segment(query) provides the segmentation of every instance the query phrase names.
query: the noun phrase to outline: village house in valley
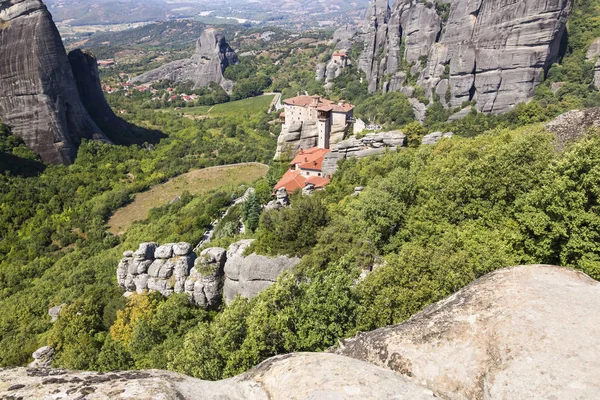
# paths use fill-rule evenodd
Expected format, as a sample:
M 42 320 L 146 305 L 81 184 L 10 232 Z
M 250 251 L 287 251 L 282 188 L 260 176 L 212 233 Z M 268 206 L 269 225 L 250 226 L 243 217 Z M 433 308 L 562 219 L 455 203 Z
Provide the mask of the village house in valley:
M 322 171 L 323 160 L 326 154 L 330 152 L 330 146 L 342 140 L 352 124 L 354 106 L 342 101 L 336 103 L 320 96 L 298 96 L 284 101 L 284 112 L 280 114 L 283 125 L 278 146 L 279 159 L 283 158 L 281 153 L 287 150 L 289 157 L 294 157 L 290 164 L 290 168 L 277 184 L 275 190 L 285 188 L 288 193 L 304 189 L 308 186 L 316 190 L 324 188 L 330 182 L 330 176 L 325 176 Z

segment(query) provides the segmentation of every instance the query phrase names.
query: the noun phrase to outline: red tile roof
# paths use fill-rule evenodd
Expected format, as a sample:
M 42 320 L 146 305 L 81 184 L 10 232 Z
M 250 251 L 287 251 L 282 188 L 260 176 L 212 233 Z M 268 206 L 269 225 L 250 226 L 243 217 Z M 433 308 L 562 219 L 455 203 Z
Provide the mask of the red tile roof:
M 328 178 L 311 176 L 312 177 L 305 177 L 301 175 L 302 171 L 298 170 L 288 170 L 277 184 L 275 185 L 274 190 L 276 191 L 282 188 L 286 189 L 288 193 L 292 193 L 298 190 L 302 190 L 308 184 L 313 184 L 316 189 L 322 189 L 330 183 L 330 179 Z
M 342 112 L 346 113 L 354 109 L 354 106 L 351 104 L 343 102 L 337 103 L 319 96 L 308 96 L 304 95 L 284 100 L 284 104 L 293 106 L 319 108 L 317 109 L 327 108 L 325 111 Z M 318 97 L 318 102 L 315 106 L 314 100 Z
M 307 169 L 321 171 L 325 155 L 332 150 L 315 147 L 301 152 L 290 162 L 290 165 L 299 165 L 299 169 Z

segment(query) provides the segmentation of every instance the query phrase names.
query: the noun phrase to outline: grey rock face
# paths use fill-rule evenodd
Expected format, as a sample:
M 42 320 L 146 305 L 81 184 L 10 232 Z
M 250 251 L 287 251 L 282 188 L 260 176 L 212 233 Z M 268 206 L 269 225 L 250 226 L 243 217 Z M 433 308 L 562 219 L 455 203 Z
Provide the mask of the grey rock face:
M 556 146 L 557 150 L 562 150 L 568 144 L 578 140 L 585 136 L 591 128 L 600 128 L 600 108 L 596 107 L 583 110 L 573 110 L 559 116 L 545 126 L 546 130 L 556 135 Z
M 391 371 L 349 358 L 325 353 L 300 353 L 274 357 L 260 364 L 255 368 L 234 378 L 216 382 L 203 381 L 168 371 L 132 371 L 101 374 L 93 372 L 80 372 L 60 370 L 28 370 L 24 368 L 0 370 L 0 398 L 42 399 L 51 398 L 76 399 L 94 387 L 92 394 L 83 396 L 90 399 L 137 399 L 141 400 L 160 399 L 201 400 L 279 400 L 299 399 L 310 400 L 324 399 L 369 400 L 391 399 L 400 400 L 434 400 L 432 392 Z
M 434 132 L 424 136 L 422 139 L 422 144 L 425 145 L 434 145 L 438 143 L 441 139 L 446 138 L 450 138 L 454 136 L 455 135 L 451 132 L 441 133 L 443 132 Z
M 56 306 L 49 309 L 48 312 L 49 316 L 51 317 L 51 321 L 52 323 L 57 321 L 63 308 L 67 305 L 66 304 L 63 304 Z
M 12 128 L 13 133 L 22 138 L 31 149 L 40 155 L 43 161 L 56 164 L 69 164 L 75 159 L 77 148 L 83 138 L 93 140 L 108 141 L 101 129 L 96 125 L 81 102 L 70 65 L 59 33 L 45 5 L 39 0 L 0 0 L 0 119 Z
M 121 260 L 117 268 L 117 279 L 119 286 L 125 290 L 127 296 L 133 293 L 158 292 L 167 297 L 175 293 L 187 293 L 194 304 L 207 309 L 217 309 L 222 303 L 223 296 L 229 302 L 239 295 L 250 299 L 274 283 L 282 272 L 295 266 L 300 260 L 283 256 L 273 258 L 255 255 L 244 257 L 243 252 L 253 241 L 247 240 L 232 244 L 228 251 L 222 248 L 207 248 L 197 257 L 189 243 L 168 244 L 160 246 L 155 243 L 142 243 L 136 252 L 125 252 L 126 257 Z M 287 198 L 280 201 L 290 203 Z
M 509 268 L 489 274 L 447 299 L 429 307 L 405 323 L 373 331 L 342 342 L 336 353 L 349 356 L 393 370 L 430 389 L 441 398 L 454 399 L 597 398 L 600 392 L 600 347 L 598 343 L 600 332 L 600 284 L 581 273 L 570 269 L 540 265 Z
M 332 147 L 331 151 L 325 157 L 322 168 L 324 174 L 329 175 L 333 174 L 337 169 L 337 165 L 340 160 L 350 158 L 361 158 L 369 156 L 384 154 L 387 151 L 394 151 L 406 145 L 406 135 L 399 131 L 392 131 L 380 133 L 369 134 L 359 139 L 352 137 L 346 140 L 340 142 Z
M 227 256 L 227 250 L 223 248 L 210 248 L 203 251 L 196 260 L 194 266 L 185 282 L 185 292 L 191 295 L 195 304 L 197 304 L 207 309 L 216 309 L 221 305 L 224 280 L 224 268 Z
M 239 63 L 237 55 L 226 41 L 222 33 L 218 32 L 213 29 L 206 29 L 196 43 L 196 53 L 189 59 L 175 61 L 156 69 L 143 74 L 133 79 L 134 82 L 147 83 L 162 80 L 169 80 L 175 82 L 184 82 L 189 81 L 194 83 L 194 88 L 207 87 L 213 82 L 217 83 L 229 92 L 233 87 L 233 83 L 223 77 L 224 70 L 230 65 L 234 65 Z
M 597 38 L 590 46 L 586 55 L 586 61 L 595 61 L 594 76 L 594 84 L 599 90 L 600 88 L 600 38 Z
M 223 294 L 225 301 L 228 304 L 234 300 L 237 295 L 247 298 L 251 298 L 256 297 L 259 293 L 272 285 L 283 272 L 292 268 L 300 262 L 299 258 L 291 258 L 284 256 L 279 256 L 275 258 L 253 254 L 246 256 L 243 255 L 244 251 L 252 244 L 253 240 L 244 240 L 231 245 L 227 253 L 227 261 L 224 268 L 225 276 L 225 280 Z
M 68 59 L 74 76 L 80 99 L 93 120 L 103 131 L 110 140 L 116 143 L 128 144 L 135 140 L 135 134 L 130 126 L 125 122 L 117 117 L 107 102 L 103 93 L 97 64 L 97 60 L 95 56 L 89 52 L 77 49 L 68 53 Z
M 48 346 L 44 346 L 35 351 L 32 355 L 33 361 L 27 366 L 30 368 L 50 368 L 53 361 L 55 351 L 52 347 Z
M 449 107 L 459 106 L 465 101 L 475 100 L 479 111 L 487 113 L 501 113 L 511 110 L 516 104 L 532 98 L 535 87 L 542 81 L 544 71 L 557 59 L 559 47 L 572 6 L 572 0 L 531 1 L 507 4 L 505 0 L 453 0 L 447 23 L 443 26 L 435 6 L 409 0 L 396 0 L 389 17 L 372 13 L 378 8 L 376 2 L 367 18 L 369 22 L 365 40 L 365 47 L 359 66 L 367 75 L 370 90 L 375 91 L 381 86 L 386 90 L 401 90 L 402 79 L 398 74 L 402 59 L 411 66 L 410 73 L 419 75 L 418 82 L 432 100 L 435 93 L 445 102 L 446 92 L 450 94 Z M 380 82 L 384 76 L 392 77 L 389 82 Z M 404 53 L 400 54 L 403 39 L 404 43 Z

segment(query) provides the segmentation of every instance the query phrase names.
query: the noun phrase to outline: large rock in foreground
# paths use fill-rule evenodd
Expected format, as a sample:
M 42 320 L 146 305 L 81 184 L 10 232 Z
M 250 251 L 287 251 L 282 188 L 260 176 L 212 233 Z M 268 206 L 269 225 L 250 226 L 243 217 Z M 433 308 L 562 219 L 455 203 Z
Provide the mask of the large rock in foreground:
M 600 399 L 600 284 L 582 273 L 564 268 L 548 266 L 521 266 L 497 271 L 482 278 L 445 300 L 429 307 L 405 323 L 362 334 L 341 344 L 336 353 L 349 356 L 393 370 L 430 389 L 442 398 L 454 399 Z
M 83 138 L 108 141 L 101 130 L 94 122 L 80 100 L 74 77 L 60 36 L 45 5 L 39 0 L 0 0 L 0 120 L 11 127 L 14 134 L 22 138 L 31 149 L 40 155 L 43 161 L 56 164 L 67 164 L 72 162 L 76 156 L 77 148 Z
M 167 399 L 192 400 L 228 400 L 349 399 L 363 400 L 374 399 L 419 400 L 434 399 L 433 393 L 388 370 L 345 357 L 329 354 L 311 354 L 303 353 L 275 357 L 264 362 L 249 372 L 227 380 L 216 382 L 202 381 L 166 371 L 134 371 L 103 374 L 53 370 L 0 370 L 0 398 L 47 399 L 129 399 L 144 400 Z
M 224 78 L 223 73 L 228 66 L 238 64 L 239 60 L 235 52 L 226 41 L 223 34 L 213 29 L 206 29 L 196 43 L 196 52 L 190 59 L 178 60 L 143 74 L 133 79 L 134 82 L 146 83 L 163 80 L 167 80 L 178 83 L 183 82 L 192 82 L 195 89 L 208 86 L 213 82 L 218 84 L 224 88 L 228 93 L 233 87 L 233 82 Z

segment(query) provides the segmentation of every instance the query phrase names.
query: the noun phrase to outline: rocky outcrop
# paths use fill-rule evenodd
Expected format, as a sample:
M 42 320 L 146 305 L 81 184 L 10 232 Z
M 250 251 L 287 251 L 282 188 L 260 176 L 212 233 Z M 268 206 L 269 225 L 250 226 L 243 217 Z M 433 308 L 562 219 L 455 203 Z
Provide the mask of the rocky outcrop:
M 446 138 L 450 138 L 454 136 L 455 135 L 451 132 L 441 133 L 443 132 L 434 132 L 424 136 L 422 139 L 422 144 L 425 145 L 434 145 L 438 143 L 441 139 Z
M 147 83 L 155 81 L 166 80 L 178 83 L 181 82 L 193 82 L 194 88 L 207 87 L 212 83 L 216 83 L 223 87 L 228 93 L 233 87 L 233 82 L 224 78 L 223 73 L 228 66 L 239 63 L 237 55 L 227 42 L 223 34 L 213 29 L 206 29 L 196 43 L 196 51 L 192 58 L 172 62 L 156 69 L 143 74 L 133 79 L 134 82 Z
M 73 74 L 59 33 L 45 5 L 39 0 L 0 0 L 0 119 L 12 128 L 12 132 L 23 139 L 30 148 L 40 155 L 43 161 L 56 164 L 69 164 L 74 160 L 78 146 L 83 138 L 88 139 L 108 141 L 103 132 L 91 118 L 80 99 Z
M 576 141 L 582 138 L 592 129 L 596 129 L 600 128 L 600 107 L 581 110 L 574 110 L 564 113 L 545 125 L 546 130 L 556 135 L 555 147 L 559 150 L 563 150 L 568 144 Z
M 352 137 L 333 146 L 331 150 L 325 157 L 322 168 L 324 174 L 331 175 L 337 170 L 337 165 L 340 160 L 350 158 L 361 158 L 370 156 L 383 154 L 387 151 L 394 151 L 406 145 L 406 135 L 399 131 L 369 134 L 359 139 Z
M 160 246 L 156 243 L 141 243 L 137 251 L 126 251 L 117 268 L 117 282 L 128 294 L 135 293 L 158 292 L 167 297 L 175 293 L 187 293 L 193 303 L 206 309 L 218 309 L 224 299 L 227 304 L 232 301 L 239 295 L 246 298 L 253 298 L 276 281 L 280 274 L 298 264 L 300 259 L 283 256 L 273 257 L 254 255 L 244 256 L 244 252 L 251 244 L 253 240 L 245 240 L 231 245 L 228 250 L 221 248 L 209 248 L 202 251 L 198 257 L 192 250 L 192 246 L 188 243 L 168 244 Z
M 44 346 L 36 350 L 32 355 L 33 361 L 27 366 L 30 368 L 50 368 L 54 357 L 55 351 L 52 347 L 48 346 Z
M 174 293 L 182 293 L 185 289 L 185 284 L 196 258 L 192 251 L 192 247 L 188 243 L 168 244 L 160 246 L 156 243 L 142 243 L 136 252 L 126 252 L 117 269 L 117 276 L 118 284 L 124 289 L 129 292 L 143 293 L 147 291 L 160 293 L 165 296 L 169 296 Z
M 252 244 L 253 240 L 244 240 L 230 246 L 227 255 L 227 261 L 225 265 L 225 280 L 223 294 L 226 303 L 232 302 L 238 295 L 249 299 L 255 297 L 262 291 L 266 289 L 276 282 L 278 277 L 287 270 L 291 269 L 300 262 L 299 258 L 283 256 L 279 256 L 274 258 L 255 254 L 244 256 L 244 252 Z
M 50 316 L 51 320 L 52 323 L 56 322 L 58 319 L 62 310 L 66 305 L 67 304 L 63 304 L 53 307 L 51 307 L 48 311 L 48 315 Z
M 387 2 L 374 2 L 370 14 L 364 49 L 359 66 L 366 74 L 369 82 L 369 90 L 401 90 L 407 74 L 418 75 L 418 84 L 424 88 L 430 100 L 436 95 L 450 107 L 458 107 L 465 101 L 475 101 L 478 110 L 487 113 L 502 113 L 508 111 L 517 104 L 532 98 L 535 87 L 543 80 L 544 71 L 558 58 L 560 45 L 566 26 L 566 20 L 572 8 L 572 0 L 530 1 L 510 4 L 502 0 L 458 0 L 452 2 L 447 22 L 443 22 L 437 5 L 407 0 L 396 0 L 390 13 L 381 11 Z
M 600 394 L 599 378 L 600 348 L 598 341 L 600 334 L 600 284 L 582 273 L 570 269 L 540 265 L 509 268 L 489 274 L 445 300 L 429 307 L 405 323 L 362 334 L 352 339 L 342 341 L 335 353 L 349 356 L 390 369 L 428 388 L 442 399 L 527 399 L 597 398 Z
M 116 116 L 103 95 L 96 57 L 88 51 L 76 49 L 68 54 L 68 59 L 74 76 L 80 99 L 94 121 L 113 142 L 121 144 L 130 144 L 135 142 L 135 136 L 134 129 L 128 124 Z
M 434 400 L 433 393 L 388 370 L 345 357 L 331 354 L 315 354 L 301 353 L 274 357 L 243 374 L 230 379 L 216 382 L 203 381 L 167 371 L 137 371 L 106 373 L 80 372 L 57 370 L 24 369 L 0 370 L 0 398 L 13 399 L 111 399 L 132 399 L 143 400 L 166 399 L 193 400 L 258 400 L 321 399 L 372 400 L 388 399 L 407 400 Z
M 597 38 L 590 46 L 586 54 L 586 61 L 590 61 L 595 63 L 594 72 L 594 80 L 593 82 L 596 88 L 600 89 L 600 38 Z
M 341 50 L 350 50 L 352 46 L 353 41 L 357 39 L 359 34 L 358 30 L 355 26 L 346 24 L 335 31 L 333 35 L 333 41 L 336 49 Z

